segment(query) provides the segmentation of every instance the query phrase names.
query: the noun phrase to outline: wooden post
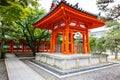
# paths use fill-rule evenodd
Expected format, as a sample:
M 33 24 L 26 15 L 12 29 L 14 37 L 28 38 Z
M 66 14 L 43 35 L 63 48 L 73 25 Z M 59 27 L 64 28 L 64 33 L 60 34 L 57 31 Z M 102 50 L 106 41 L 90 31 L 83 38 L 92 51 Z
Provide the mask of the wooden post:
M 62 32 L 62 52 L 64 55 L 65 51 L 64 53 L 65 49 L 65 32 Z
M 22 44 L 22 52 L 24 52 L 24 44 Z
M 53 32 L 52 32 L 50 44 L 50 51 L 52 54 L 53 50 L 52 52 L 53 46 Z
M 69 28 L 68 27 L 70 26 L 66 26 L 67 28 L 66 27 L 65 37 L 66 35 L 65 44 L 65 48 L 66 54 L 69 54 Z
M 53 53 L 54 52 L 55 40 L 55 35 L 53 31 L 52 34 L 50 46 L 50 52 Z
M 83 36 L 83 42 L 84 50 L 84 54 L 88 53 L 87 52 L 86 43 L 86 35 L 84 31 Z
M 71 31 L 70 33 L 70 44 L 71 54 L 75 53 L 74 52 L 74 46 L 73 35 Z
M 11 40 L 10 52 L 13 53 L 14 51 L 14 44 Z
M 24 52 L 27 52 L 27 47 L 28 46 L 24 45 Z
M 86 30 L 86 35 L 87 47 L 87 52 L 89 55 L 90 51 L 90 47 L 89 38 L 88 30 Z
M 71 51 L 73 55 L 74 53 L 74 36 L 73 31 L 71 35 L 72 37 L 71 38 L 72 48 L 71 49 L 73 50 Z

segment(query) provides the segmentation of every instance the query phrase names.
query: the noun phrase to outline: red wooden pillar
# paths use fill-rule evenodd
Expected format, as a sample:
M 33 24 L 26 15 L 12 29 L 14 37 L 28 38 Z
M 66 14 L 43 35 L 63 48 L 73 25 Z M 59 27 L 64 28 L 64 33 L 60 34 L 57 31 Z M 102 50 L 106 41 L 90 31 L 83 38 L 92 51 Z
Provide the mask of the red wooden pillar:
M 26 46 L 25 44 L 24 46 L 24 52 L 26 52 L 27 51 Z
M 87 52 L 86 41 L 86 33 L 84 31 L 83 36 L 83 42 L 84 50 L 84 54 L 88 53 Z
M 55 40 L 55 35 L 53 31 L 52 33 L 50 46 L 50 52 L 53 53 L 54 52 Z
M 72 48 L 72 52 L 74 55 L 74 36 L 73 31 L 71 35 L 72 37 L 71 38 Z
M 11 42 L 10 47 L 10 52 L 13 53 L 14 51 L 14 44 L 15 43 Z
M 63 30 L 62 35 L 62 52 L 64 55 L 65 51 L 65 32 Z
M 44 42 L 44 52 L 46 52 L 46 42 Z
M 69 31 L 70 30 L 66 29 L 65 36 L 65 54 L 69 54 Z
M 86 36 L 87 48 L 87 52 L 89 55 L 90 51 L 90 47 L 89 38 L 88 29 L 86 32 Z
M 53 50 L 53 34 L 51 35 L 51 41 L 50 41 L 50 52 L 53 53 L 52 49 Z M 53 32 L 52 32 L 53 33 Z
M 74 52 L 74 44 L 72 30 L 69 34 L 69 42 L 70 52 L 69 53 L 73 54 Z
M 24 44 L 22 44 L 22 52 L 24 52 Z
M 22 52 L 27 52 L 27 48 L 26 45 L 23 44 L 22 47 Z
M 42 48 L 43 53 L 44 51 L 44 43 L 42 43 L 42 47 L 41 45 Z

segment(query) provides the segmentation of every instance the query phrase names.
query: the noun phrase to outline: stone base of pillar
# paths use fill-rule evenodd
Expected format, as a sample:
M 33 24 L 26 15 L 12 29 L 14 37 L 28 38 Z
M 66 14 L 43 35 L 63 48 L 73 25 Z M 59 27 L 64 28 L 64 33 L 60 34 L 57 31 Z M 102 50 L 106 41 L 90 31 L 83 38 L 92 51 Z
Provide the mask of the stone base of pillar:
M 102 55 L 104 56 L 93 56 L 90 54 L 77 54 L 65 55 L 58 53 L 51 54 L 49 53 L 36 53 L 36 60 L 39 61 L 41 61 L 39 62 L 55 68 L 61 70 L 65 71 L 66 70 L 78 69 L 82 67 L 93 65 L 103 63 L 109 62 L 107 60 L 107 56 Z

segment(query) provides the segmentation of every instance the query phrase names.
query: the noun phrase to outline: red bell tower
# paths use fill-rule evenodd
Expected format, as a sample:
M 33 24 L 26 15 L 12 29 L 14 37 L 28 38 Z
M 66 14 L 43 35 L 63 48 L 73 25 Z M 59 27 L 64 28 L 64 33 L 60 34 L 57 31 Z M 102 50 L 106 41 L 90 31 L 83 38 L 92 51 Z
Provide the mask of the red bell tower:
M 51 33 L 50 50 L 51 53 L 55 53 L 57 51 L 58 53 L 67 54 L 75 54 L 79 47 L 81 49 L 80 53 L 87 54 L 91 53 L 90 52 L 90 48 L 89 35 L 88 31 L 91 29 L 97 28 L 105 25 L 105 21 L 99 20 L 97 16 L 97 15 L 91 13 L 86 11 L 79 8 L 78 7 L 78 3 L 74 6 L 71 5 L 64 0 L 58 2 L 58 0 L 53 0 L 53 2 L 51 8 L 52 9 L 50 13 L 47 14 L 33 25 L 34 28 L 39 28 L 44 29 L 51 30 L 52 34 Z M 77 47 L 76 46 L 74 43 L 74 35 L 77 31 L 78 32 L 83 36 L 81 40 L 78 40 L 83 44 L 79 44 L 81 45 Z M 62 37 L 62 43 L 59 45 L 57 41 L 57 39 L 60 34 Z M 60 46 L 60 50 L 59 48 Z

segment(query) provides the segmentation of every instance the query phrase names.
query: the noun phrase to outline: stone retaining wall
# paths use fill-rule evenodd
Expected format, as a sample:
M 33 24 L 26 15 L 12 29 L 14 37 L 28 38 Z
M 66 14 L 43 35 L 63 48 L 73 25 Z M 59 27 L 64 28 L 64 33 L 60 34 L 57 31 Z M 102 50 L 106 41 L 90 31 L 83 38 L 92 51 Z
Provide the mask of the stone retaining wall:
M 99 56 L 94 55 L 94 56 L 90 54 L 80 54 L 66 55 L 58 54 L 44 53 L 36 53 L 36 58 L 35 59 L 39 61 L 52 67 L 54 67 L 61 70 L 68 70 L 77 69 L 81 67 L 86 66 L 97 64 L 109 62 L 107 60 L 107 56 L 103 55 Z

